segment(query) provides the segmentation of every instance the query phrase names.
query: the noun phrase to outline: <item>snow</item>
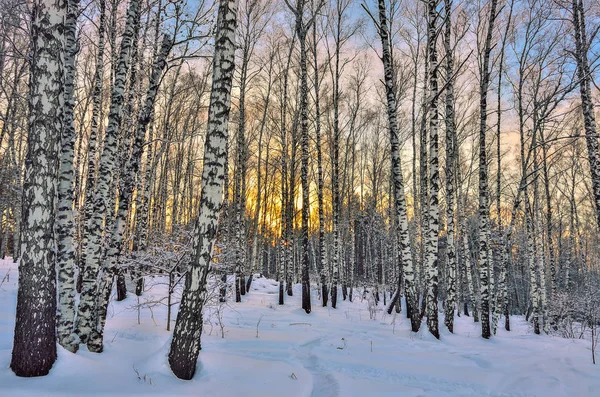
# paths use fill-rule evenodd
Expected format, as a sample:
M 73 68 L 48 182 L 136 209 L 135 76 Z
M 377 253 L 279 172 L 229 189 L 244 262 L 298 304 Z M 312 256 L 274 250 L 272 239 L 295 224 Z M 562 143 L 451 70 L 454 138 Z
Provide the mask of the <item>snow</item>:
M 201 395 L 206 396 L 361 396 L 384 395 L 407 396 L 565 396 L 573 397 L 600 396 L 600 365 L 592 365 L 589 341 L 534 335 L 530 326 L 520 317 L 512 317 L 513 332 L 500 331 L 489 341 L 481 339 L 479 325 L 464 316 L 456 319 L 454 335 L 447 333 L 440 314 L 441 341 L 436 340 L 426 331 L 424 322 L 419 334 L 412 334 L 404 313 L 395 316 L 384 314 L 380 304 L 375 320 L 370 320 L 367 300 L 355 293 L 355 303 L 339 300 L 339 309 L 322 308 L 314 290 L 313 312 L 307 316 L 301 308 L 301 286 L 295 286 L 293 298 L 286 295 L 286 306 L 277 305 L 278 284 L 272 280 L 255 277 L 250 293 L 242 297 L 242 304 L 228 303 L 223 312 L 224 339 L 215 314 L 204 316 L 212 325 L 205 325 L 196 377 L 190 381 L 180 381 L 171 374 L 166 360 L 171 332 L 166 331 L 166 306 L 141 309 L 138 326 L 137 297 L 131 293 L 124 302 L 111 302 L 105 334 L 105 350 L 102 354 L 89 353 L 83 345 L 76 355 L 59 347 L 58 359 L 49 376 L 38 378 L 17 378 L 9 368 L 14 325 L 18 273 L 11 260 L 0 261 L 0 281 L 9 273 L 10 279 L 0 284 L 0 396 L 157 396 Z M 156 284 L 140 300 L 155 300 L 165 296 L 166 287 L 158 277 L 147 284 Z M 176 316 L 174 307 L 172 326 Z

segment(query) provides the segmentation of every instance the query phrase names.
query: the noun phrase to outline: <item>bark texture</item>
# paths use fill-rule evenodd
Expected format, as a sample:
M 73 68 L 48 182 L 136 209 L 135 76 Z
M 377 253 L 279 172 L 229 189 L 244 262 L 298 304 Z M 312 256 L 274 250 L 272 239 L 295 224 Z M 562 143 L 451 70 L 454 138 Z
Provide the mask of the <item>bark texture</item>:
M 415 281 L 410 240 L 407 209 L 400 155 L 399 130 L 397 115 L 396 89 L 394 82 L 394 72 L 387 16 L 385 0 L 378 0 L 379 34 L 382 44 L 382 60 L 384 67 L 384 80 L 386 92 L 386 102 L 390 137 L 393 180 L 394 185 L 395 215 L 397 219 L 399 237 L 400 253 L 402 260 L 408 313 L 410 317 L 412 331 L 417 332 L 420 327 L 420 316 Z
M 489 285 L 490 275 L 489 271 L 492 258 L 489 257 L 490 223 L 490 208 L 489 203 L 488 180 L 487 148 L 486 144 L 487 126 L 487 98 L 490 76 L 490 56 L 492 48 L 492 37 L 494 28 L 494 24 L 497 14 L 497 0 L 492 0 L 490 6 L 490 10 L 487 30 L 482 58 L 480 89 L 480 114 L 479 137 L 479 210 L 478 214 L 479 220 L 479 242 L 478 246 L 480 279 L 481 307 L 482 338 L 489 339 L 491 335 L 490 320 L 490 294 Z
M 108 247 L 101 271 L 99 295 L 97 305 L 96 331 L 88 343 L 88 349 L 98 352 L 103 351 L 103 333 L 106 320 L 106 315 L 114 278 L 117 273 L 118 261 L 123 250 L 125 229 L 128 221 L 129 209 L 139 172 L 147 126 L 151 123 L 154 112 L 154 106 L 162 74 L 167 64 L 167 59 L 173 44 L 173 38 L 168 35 L 164 35 L 158 57 L 154 61 L 144 104 L 138 116 L 133 138 L 132 151 L 122 171 L 119 186 L 119 196 L 117 214 L 111 233 Z
M 19 268 L 19 283 L 14 340 L 10 367 L 17 376 L 30 377 L 47 375 L 57 357 L 56 344 L 56 299 L 55 262 L 56 258 L 54 229 L 59 150 L 59 138 L 62 132 L 64 99 L 63 94 L 63 74 L 64 20 L 66 16 L 66 3 L 49 0 L 35 0 L 32 5 L 32 16 L 29 108 L 28 147 L 26 155 L 21 217 L 21 258 Z
M 76 27 L 79 4 L 79 0 L 68 0 L 67 5 L 67 12 L 64 27 L 65 42 L 64 57 L 64 96 L 63 127 L 61 137 L 61 147 L 58 192 L 58 208 L 56 232 L 57 236 L 57 285 L 58 299 L 57 322 L 58 342 L 66 349 L 72 352 L 77 352 L 78 344 L 74 331 L 75 309 L 75 282 L 74 215 L 73 207 L 74 191 L 74 150 L 76 135 L 74 119 L 74 87 L 75 57 L 77 52 Z
M 200 349 L 200 338 L 202 330 L 202 310 L 206 295 L 206 283 L 211 264 L 212 250 L 217 234 L 217 221 L 223 197 L 223 181 L 225 170 L 226 144 L 228 137 L 228 126 L 231 103 L 231 92 L 235 62 L 235 40 L 237 5 L 237 0 L 220 0 L 219 4 L 213 63 L 213 74 L 209 108 L 202 177 L 202 186 L 199 211 L 192 243 L 193 248 L 191 262 L 187 273 L 168 358 L 170 368 L 178 378 L 189 380 L 195 375 L 196 363 Z
M 103 149 L 99 164 L 98 175 L 93 201 L 93 212 L 91 217 L 86 220 L 85 232 L 88 237 L 86 249 L 86 261 L 84 265 L 82 281 L 82 290 L 76 323 L 76 330 L 81 342 L 87 344 L 92 334 L 96 332 L 95 325 L 97 316 L 96 305 L 98 286 L 97 278 L 102 258 L 103 223 L 112 202 L 110 189 L 113 184 L 118 161 L 117 150 L 117 141 L 119 136 L 123 114 L 124 96 L 127 70 L 129 65 L 132 41 L 134 31 L 140 8 L 140 0 L 131 0 L 128 7 L 126 25 L 121 44 L 116 72 L 115 80 L 111 94 L 111 101 L 108 119 L 108 124 L 105 132 Z

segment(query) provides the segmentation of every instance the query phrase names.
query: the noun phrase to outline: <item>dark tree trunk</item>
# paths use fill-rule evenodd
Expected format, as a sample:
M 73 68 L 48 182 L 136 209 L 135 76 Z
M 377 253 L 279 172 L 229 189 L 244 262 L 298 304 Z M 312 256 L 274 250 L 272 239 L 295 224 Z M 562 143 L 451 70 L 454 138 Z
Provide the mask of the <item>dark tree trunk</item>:
M 488 182 L 486 134 L 487 134 L 487 98 L 490 76 L 489 64 L 492 47 L 492 39 L 494 24 L 497 14 L 496 10 L 498 1 L 492 0 L 491 4 L 487 31 L 484 48 L 481 70 L 480 93 L 480 115 L 479 138 L 479 244 L 478 248 L 480 275 L 482 338 L 489 339 L 491 335 L 490 320 L 490 293 L 489 288 L 491 261 L 493 259 L 488 256 L 490 251 L 488 247 L 490 235 L 490 228 Z

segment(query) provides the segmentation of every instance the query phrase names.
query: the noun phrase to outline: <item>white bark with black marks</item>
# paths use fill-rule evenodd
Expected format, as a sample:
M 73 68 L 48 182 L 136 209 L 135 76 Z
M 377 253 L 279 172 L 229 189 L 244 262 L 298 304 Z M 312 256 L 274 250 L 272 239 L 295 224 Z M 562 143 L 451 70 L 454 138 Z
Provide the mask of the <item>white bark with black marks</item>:
M 420 327 L 420 318 L 410 240 L 407 209 L 400 155 L 399 128 L 397 114 L 397 98 L 395 90 L 393 61 L 391 51 L 391 46 L 386 5 L 384 0 L 378 0 L 378 14 L 379 20 L 378 33 L 382 42 L 382 60 L 384 67 L 384 81 L 386 92 L 386 105 L 389 127 L 391 150 L 391 155 L 394 190 L 395 208 L 399 233 L 400 254 L 402 259 L 405 284 L 405 291 L 407 303 L 407 309 L 410 316 L 412 332 L 417 332 Z
M 223 196 L 223 181 L 225 170 L 226 144 L 228 137 L 228 126 L 231 103 L 231 93 L 235 62 L 235 39 L 237 8 L 237 0 L 220 0 L 219 5 L 213 62 L 212 88 L 208 113 L 208 125 L 204 153 L 200 206 L 192 243 L 193 248 L 191 262 L 186 275 L 185 284 L 168 357 L 170 368 L 178 378 L 189 380 L 195 375 L 196 363 L 200 349 L 200 338 L 202 331 L 202 310 L 207 294 L 206 284 L 211 265 L 212 250 L 217 234 L 217 223 Z
M 83 212 L 85 225 L 84 230 L 80 243 L 82 247 L 79 262 L 79 279 L 83 280 L 83 272 L 85 267 L 88 236 L 88 231 L 86 228 L 88 224 L 87 220 L 93 216 L 94 206 L 94 197 L 96 181 L 98 144 L 101 133 L 101 125 L 100 116 L 102 105 L 102 94 L 104 75 L 104 57 L 105 39 L 106 13 L 106 4 L 105 0 L 99 0 L 99 7 L 98 48 L 96 56 L 96 61 L 92 94 L 92 104 L 91 127 L 88 143 L 87 153 L 88 159 L 85 187 L 84 206 Z
M 479 257 L 481 308 L 482 338 L 489 339 L 491 335 L 490 318 L 490 304 L 489 273 L 491 258 L 490 259 L 488 245 L 490 238 L 490 210 L 488 186 L 488 172 L 486 139 L 487 131 L 487 97 L 491 72 L 490 71 L 490 56 L 492 49 L 492 38 L 495 20 L 497 16 L 497 6 L 498 0 L 492 0 L 490 4 L 490 9 L 486 37 L 482 56 L 480 86 L 480 105 L 479 110 L 480 114 L 479 137 L 479 209 L 478 213 L 479 227 L 478 253 Z
M 74 119 L 74 89 L 75 57 L 78 50 L 76 38 L 76 27 L 79 10 L 79 0 L 68 0 L 67 5 L 67 12 L 64 27 L 65 42 L 64 59 L 64 94 L 63 127 L 61 137 L 60 165 L 58 191 L 57 236 L 57 291 L 58 295 L 57 322 L 58 342 L 66 349 L 72 352 L 76 352 L 78 348 L 77 338 L 74 332 L 75 308 L 75 281 L 74 277 L 75 267 L 74 232 L 75 227 L 73 206 L 74 192 L 73 186 L 74 176 L 74 150 L 76 135 Z
M 47 375 L 57 357 L 56 342 L 56 296 L 55 263 L 56 257 L 54 225 L 59 163 L 59 138 L 62 134 L 64 101 L 63 91 L 64 23 L 66 15 L 66 3 L 52 0 L 35 0 L 32 5 L 31 46 L 28 141 L 24 176 L 21 230 L 21 253 L 14 339 L 10 367 L 17 376 L 30 377 Z
M 426 311 L 428 328 L 432 335 L 439 339 L 438 309 L 438 251 L 439 229 L 439 159 L 438 150 L 439 112 L 437 107 L 438 99 L 438 74 L 437 41 L 438 34 L 437 21 L 437 8 L 439 0 L 429 0 L 427 4 L 428 12 L 428 35 L 427 46 L 429 66 L 429 90 L 428 94 L 429 126 L 429 190 L 428 223 L 426 244 L 427 248 L 426 254 Z
M 321 132 L 320 84 L 318 62 L 316 24 L 313 25 L 313 51 L 314 73 L 314 97 L 315 119 L 315 133 L 317 156 L 317 199 L 319 223 L 318 248 L 318 252 L 320 268 L 321 295 L 322 301 L 322 306 L 326 308 L 328 301 L 328 266 L 325 245 L 325 218 L 323 190 L 324 190 L 323 164 Z
M 574 27 L 575 49 L 575 55 L 577 66 L 577 76 L 579 81 L 582 113 L 584 120 L 584 126 L 592 184 L 593 200 L 595 205 L 596 217 L 598 228 L 600 228 L 600 151 L 599 147 L 593 101 L 590 87 L 592 76 L 588 59 L 588 53 L 590 45 L 587 35 L 583 0 L 572 0 L 572 22 Z
M 115 80 L 111 94 L 111 103 L 108 118 L 108 123 L 105 133 L 103 149 L 99 164 L 98 175 L 93 204 L 93 215 L 86 220 L 86 232 L 88 239 L 86 250 L 86 261 L 84 265 L 82 281 L 82 290 L 76 323 L 76 330 L 81 342 L 87 344 L 92 334 L 96 332 L 95 326 L 96 318 L 96 302 L 98 286 L 97 279 L 103 251 L 102 242 L 102 225 L 109 209 L 111 191 L 108 191 L 113 183 L 113 176 L 116 170 L 118 160 L 117 151 L 117 142 L 123 114 L 125 84 L 135 26 L 140 10 L 140 0 L 130 0 L 127 12 L 127 21 L 121 44 Z
M 451 23 L 452 13 L 452 0 L 445 0 L 445 26 L 444 43 L 446 63 L 445 67 L 446 85 L 445 110 L 446 143 L 446 165 L 445 169 L 446 177 L 446 223 L 447 241 L 446 246 L 447 288 L 447 295 L 445 305 L 445 324 L 449 331 L 453 333 L 454 317 L 454 311 L 456 304 L 456 273 L 457 266 L 455 240 L 455 218 L 454 214 L 455 198 L 455 184 L 456 178 L 454 173 L 455 161 L 456 130 L 454 108 L 454 51 L 451 45 L 451 41 L 452 27 Z

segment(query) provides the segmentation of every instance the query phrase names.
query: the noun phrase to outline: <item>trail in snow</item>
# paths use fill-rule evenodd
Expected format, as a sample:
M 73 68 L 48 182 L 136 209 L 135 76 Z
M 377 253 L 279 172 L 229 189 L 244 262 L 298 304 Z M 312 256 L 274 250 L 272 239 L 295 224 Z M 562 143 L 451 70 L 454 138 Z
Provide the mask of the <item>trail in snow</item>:
M 335 397 L 340 396 L 340 389 L 339 384 L 334 375 L 326 370 L 326 368 L 322 366 L 318 357 L 313 351 L 313 349 L 318 349 L 321 344 L 322 336 L 316 339 L 300 345 L 298 356 L 306 369 L 311 373 L 313 382 L 311 397 Z

